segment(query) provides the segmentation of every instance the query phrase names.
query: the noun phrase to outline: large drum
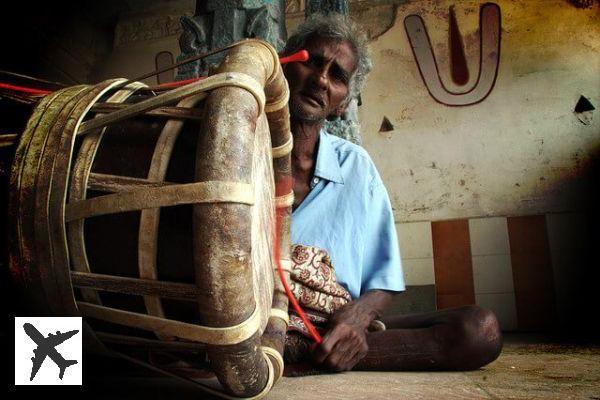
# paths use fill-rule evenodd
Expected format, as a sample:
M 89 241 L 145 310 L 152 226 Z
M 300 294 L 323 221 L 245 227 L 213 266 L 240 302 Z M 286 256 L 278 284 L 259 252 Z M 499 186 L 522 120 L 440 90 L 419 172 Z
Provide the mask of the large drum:
M 12 170 L 9 210 L 11 275 L 37 315 L 84 316 L 87 344 L 166 372 L 157 354 L 202 365 L 206 360 L 229 396 L 248 397 L 265 395 L 283 372 L 283 350 L 287 319 L 287 299 L 275 268 L 277 252 L 287 278 L 289 267 L 291 205 L 293 201 L 290 158 L 292 142 L 289 126 L 288 91 L 275 50 L 265 42 L 250 40 L 232 48 L 218 71 L 204 80 L 157 94 L 143 84 L 117 79 L 90 86 L 75 86 L 47 95 L 36 108 L 19 143 Z

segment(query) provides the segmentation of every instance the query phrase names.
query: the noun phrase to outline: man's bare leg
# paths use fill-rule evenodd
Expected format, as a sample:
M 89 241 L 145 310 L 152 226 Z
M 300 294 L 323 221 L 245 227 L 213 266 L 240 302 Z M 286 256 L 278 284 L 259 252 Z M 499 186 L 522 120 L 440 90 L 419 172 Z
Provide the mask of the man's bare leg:
M 463 307 L 427 313 L 406 315 L 382 318 L 388 330 L 381 332 L 374 332 L 367 335 L 369 350 L 367 355 L 352 370 L 403 371 L 414 370 L 469 370 L 476 369 L 491 362 L 497 358 L 502 348 L 502 338 L 497 319 L 492 312 L 476 306 Z

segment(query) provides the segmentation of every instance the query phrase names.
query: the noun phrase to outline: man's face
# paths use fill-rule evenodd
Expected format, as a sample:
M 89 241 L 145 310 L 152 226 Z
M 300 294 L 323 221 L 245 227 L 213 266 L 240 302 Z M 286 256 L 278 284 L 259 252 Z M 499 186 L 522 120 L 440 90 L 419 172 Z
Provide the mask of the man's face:
M 355 71 L 357 62 L 355 54 L 349 42 L 315 36 L 309 39 L 305 45 L 305 49 L 309 52 L 310 58 L 306 63 L 296 62 L 285 65 L 284 72 L 289 84 L 290 92 L 290 111 L 292 118 L 307 122 L 320 122 L 333 113 L 339 114 L 340 108 L 348 93 L 348 86 L 350 78 Z

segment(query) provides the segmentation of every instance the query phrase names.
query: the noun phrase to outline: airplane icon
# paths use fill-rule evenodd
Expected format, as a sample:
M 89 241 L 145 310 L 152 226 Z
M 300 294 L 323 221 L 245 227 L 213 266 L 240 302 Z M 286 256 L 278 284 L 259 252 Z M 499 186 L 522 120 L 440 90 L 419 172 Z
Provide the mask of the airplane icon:
M 45 338 L 31 323 L 25 323 L 23 327 L 26 333 L 38 346 L 37 348 L 33 350 L 35 356 L 31 358 L 33 364 L 30 379 L 31 382 L 36 375 L 47 355 L 49 356 L 60 369 L 59 378 L 62 380 L 66 368 L 79 362 L 76 360 L 67 360 L 54 348 L 79 332 L 79 330 L 73 330 L 68 332 L 62 333 L 58 330 L 55 335 L 51 333 Z

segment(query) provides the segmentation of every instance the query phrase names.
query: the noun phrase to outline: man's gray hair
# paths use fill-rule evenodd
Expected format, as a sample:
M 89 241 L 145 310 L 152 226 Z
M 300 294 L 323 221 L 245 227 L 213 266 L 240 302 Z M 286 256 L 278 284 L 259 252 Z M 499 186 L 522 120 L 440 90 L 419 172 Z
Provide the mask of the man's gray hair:
M 283 51 L 284 54 L 290 54 L 301 50 L 305 45 L 307 40 L 312 36 L 318 36 L 322 37 L 348 41 L 354 49 L 357 60 L 357 67 L 349 82 L 349 92 L 347 97 L 347 101 L 357 97 L 362 89 L 368 74 L 372 68 L 372 61 L 367 47 L 368 39 L 361 30 L 359 26 L 348 17 L 338 13 L 331 13 L 326 15 L 319 13 L 315 13 L 308 17 L 297 29 L 293 35 L 289 38 Z

